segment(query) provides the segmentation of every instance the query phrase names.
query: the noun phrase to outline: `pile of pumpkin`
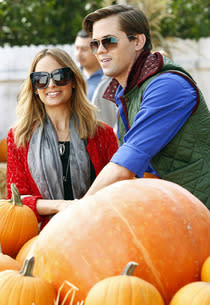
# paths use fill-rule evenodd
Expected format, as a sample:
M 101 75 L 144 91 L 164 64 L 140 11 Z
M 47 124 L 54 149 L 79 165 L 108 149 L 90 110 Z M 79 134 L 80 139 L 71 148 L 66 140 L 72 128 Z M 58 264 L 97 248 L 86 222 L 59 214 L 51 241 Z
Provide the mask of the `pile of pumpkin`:
M 159 179 L 152 179 L 148 178 L 118 182 L 98 192 L 94 195 L 81 199 L 53 217 L 38 235 L 38 224 L 35 216 L 30 209 L 22 204 L 17 188 L 12 184 L 12 197 L 10 201 L 0 200 L 0 241 L 3 252 L 0 257 L 0 305 L 55 305 L 79 304 L 92 305 L 178 305 L 210 305 L 210 212 L 198 199 L 183 188 L 176 184 Z

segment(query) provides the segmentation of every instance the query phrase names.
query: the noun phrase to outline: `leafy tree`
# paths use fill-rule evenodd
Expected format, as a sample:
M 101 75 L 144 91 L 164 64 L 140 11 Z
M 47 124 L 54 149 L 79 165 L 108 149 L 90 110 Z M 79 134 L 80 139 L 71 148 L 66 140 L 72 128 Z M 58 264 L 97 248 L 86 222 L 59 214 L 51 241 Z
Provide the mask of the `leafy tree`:
M 82 21 L 85 15 L 91 11 L 96 9 L 99 5 L 97 3 L 101 0 L 96 0 L 88 3 L 88 0 L 11 0 L 0 0 L 0 46 L 2 46 L 6 43 L 10 45 L 24 45 L 53 44 L 51 45 L 73 43 L 76 33 L 81 27 Z
M 201 37 L 210 37 L 210 4 L 209 0 L 170 0 L 167 5 L 167 9 L 170 15 L 162 20 L 161 25 L 161 32 L 164 37 L 172 36 L 174 37 L 195 39 L 197 40 Z
M 0 46 L 7 44 L 12 46 L 16 45 L 21 46 L 21 45 L 58 44 L 69 44 L 73 43 L 77 32 L 81 27 L 83 18 L 90 12 L 102 6 L 121 2 L 122 1 L 98 0 L 0 0 Z M 145 12 L 149 19 L 153 37 L 153 42 L 158 45 L 158 40 L 163 43 L 163 37 L 174 37 L 198 39 L 201 37 L 206 37 L 210 36 L 210 7 L 209 0 L 127 0 L 127 3 L 136 4 L 140 6 Z

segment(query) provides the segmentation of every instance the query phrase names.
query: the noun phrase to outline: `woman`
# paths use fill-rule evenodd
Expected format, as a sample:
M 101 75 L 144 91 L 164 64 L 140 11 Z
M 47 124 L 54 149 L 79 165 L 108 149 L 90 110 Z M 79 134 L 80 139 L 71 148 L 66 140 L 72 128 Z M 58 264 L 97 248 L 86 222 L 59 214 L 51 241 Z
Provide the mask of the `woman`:
M 7 171 L 7 180 L 8 198 L 11 198 L 11 183 L 15 183 L 23 199 L 23 203 L 33 209 L 42 227 L 48 221 L 50 216 L 67 207 L 71 200 L 81 198 L 86 192 L 100 171 L 109 161 L 113 154 L 117 149 L 117 141 L 112 128 L 105 124 L 96 120 L 95 108 L 87 99 L 85 82 L 78 67 L 66 52 L 58 48 L 42 49 L 33 59 L 27 78 L 24 82 L 18 97 L 17 114 L 18 119 L 16 125 L 9 131 L 7 141 L 8 148 Z

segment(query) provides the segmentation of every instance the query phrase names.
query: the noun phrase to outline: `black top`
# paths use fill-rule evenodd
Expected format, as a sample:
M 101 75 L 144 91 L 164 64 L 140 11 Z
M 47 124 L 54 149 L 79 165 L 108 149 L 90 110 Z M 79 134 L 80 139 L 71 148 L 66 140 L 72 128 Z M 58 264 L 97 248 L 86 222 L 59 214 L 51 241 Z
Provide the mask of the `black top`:
M 59 144 L 64 144 L 65 146 L 65 150 L 63 155 L 60 155 L 62 163 L 63 171 L 63 176 L 64 194 L 64 199 L 67 200 L 72 200 L 74 199 L 73 194 L 71 181 L 70 170 L 70 163 L 68 166 L 68 161 L 70 149 L 70 142 L 68 141 L 66 142 L 59 142 Z M 91 184 L 92 184 L 96 177 L 95 170 L 92 163 L 90 159 L 91 179 Z M 66 174 L 67 172 L 67 176 Z

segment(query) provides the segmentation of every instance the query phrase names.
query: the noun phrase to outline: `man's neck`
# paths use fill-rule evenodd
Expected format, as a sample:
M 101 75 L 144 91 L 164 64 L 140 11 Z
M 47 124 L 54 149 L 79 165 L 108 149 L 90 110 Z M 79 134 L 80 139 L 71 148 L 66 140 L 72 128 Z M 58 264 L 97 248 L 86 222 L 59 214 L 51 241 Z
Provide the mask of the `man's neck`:
M 96 67 L 94 67 L 90 69 L 88 67 L 88 69 L 83 67 L 82 70 L 85 77 L 89 78 L 91 75 L 100 70 L 100 66 Z

